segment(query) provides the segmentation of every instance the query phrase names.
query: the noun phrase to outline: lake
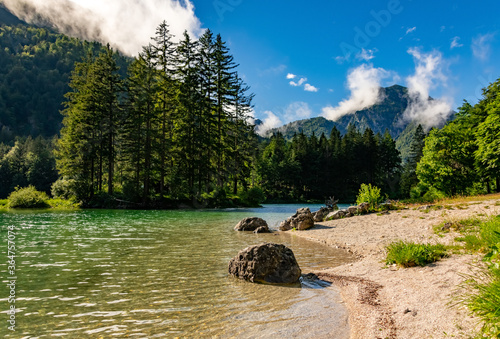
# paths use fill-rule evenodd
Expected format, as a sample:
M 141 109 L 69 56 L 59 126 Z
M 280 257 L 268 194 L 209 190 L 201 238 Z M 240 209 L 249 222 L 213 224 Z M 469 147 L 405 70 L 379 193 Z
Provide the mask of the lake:
M 0 213 L 0 222 L 2 238 L 2 254 L 1 269 L 4 286 L 7 282 L 7 226 L 16 227 L 16 305 L 17 309 L 15 334 L 8 330 L 7 321 L 3 321 L 0 330 L 2 337 L 18 338 L 23 337 L 117 338 L 234 337 L 243 338 L 318 337 L 334 334 L 339 338 L 348 337 L 347 315 L 334 288 L 303 283 L 300 288 L 247 283 L 227 275 L 228 261 L 245 247 L 265 242 L 283 243 L 293 250 L 303 273 L 352 261 L 353 257 L 346 252 L 307 241 L 290 233 L 258 234 L 234 231 L 233 227 L 244 217 L 257 216 L 267 220 L 271 228 L 277 228 L 278 223 L 305 205 L 267 205 L 263 208 L 249 209 L 186 211 L 83 210 L 64 212 L 42 211 L 21 211 Z M 7 320 L 8 298 L 6 293 L 1 293 L 2 319 Z M 312 211 L 317 210 L 321 205 L 309 205 Z

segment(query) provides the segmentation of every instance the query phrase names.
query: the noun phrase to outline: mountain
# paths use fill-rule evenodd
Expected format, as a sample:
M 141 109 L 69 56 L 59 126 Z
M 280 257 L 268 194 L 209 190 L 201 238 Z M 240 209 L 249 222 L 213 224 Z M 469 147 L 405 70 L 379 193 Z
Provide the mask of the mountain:
M 358 111 L 353 114 L 346 115 L 334 122 L 321 117 L 317 117 L 293 122 L 269 131 L 269 135 L 278 132 L 282 133 L 286 139 L 291 140 L 294 134 L 302 132 L 309 136 L 314 132 L 316 136 L 320 136 L 323 132 L 328 137 L 334 125 L 343 135 L 347 130 L 348 124 L 354 124 L 361 130 L 368 128 L 372 129 L 376 133 L 384 133 L 387 128 L 395 139 L 406 127 L 401 118 L 408 105 L 409 100 L 407 88 L 399 85 L 392 85 L 394 86 L 380 89 L 380 93 L 383 98 L 380 102 L 366 109 Z
M 0 25 L 12 25 L 25 24 L 25 22 L 20 20 L 6 9 L 3 4 L 0 3 Z
M 106 48 L 99 43 L 84 41 L 59 34 L 47 29 L 39 28 L 16 21 L 8 11 L 0 7 L 0 22 L 11 22 L 15 25 L 0 24 L 0 142 L 11 142 L 17 137 L 37 136 L 52 137 L 59 133 L 63 117 L 59 112 L 64 109 L 64 94 L 70 91 L 69 82 L 70 76 L 76 62 L 80 62 L 90 53 L 95 55 Z M 121 74 L 125 75 L 130 59 L 116 55 Z

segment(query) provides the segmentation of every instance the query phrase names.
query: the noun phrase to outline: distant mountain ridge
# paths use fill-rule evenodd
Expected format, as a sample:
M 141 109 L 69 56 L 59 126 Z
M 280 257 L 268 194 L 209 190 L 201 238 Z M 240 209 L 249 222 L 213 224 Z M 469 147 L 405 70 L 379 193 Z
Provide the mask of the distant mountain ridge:
M 380 102 L 370 107 L 342 117 L 338 120 L 334 122 L 326 119 L 322 117 L 318 117 L 296 121 L 274 129 L 269 131 L 269 135 L 279 132 L 283 134 L 286 139 L 290 140 L 294 134 L 302 132 L 310 137 L 313 133 L 318 137 L 323 133 L 328 137 L 334 126 L 343 134 L 347 131 L 349 124 L 353 124 L 362 130 L 369 128 L 376 133 L 384 133 L 387 128 L 394 139 L 397 138 L 405 129 L 408 124 L 403 122 L 403 114 L 409 104 L 408 88 L 398 85 L 394 85 L 389 87 L 380 89 L 380 94 L 383 98 Z

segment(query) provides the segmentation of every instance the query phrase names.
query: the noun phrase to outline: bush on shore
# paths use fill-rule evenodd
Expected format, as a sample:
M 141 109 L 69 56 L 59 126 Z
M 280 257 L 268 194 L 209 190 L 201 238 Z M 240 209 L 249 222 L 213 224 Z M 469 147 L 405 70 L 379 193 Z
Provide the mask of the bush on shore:
M 8 200 L 8 206 L 11 208 L 45 208 L 49 207 L 48 202 L 49 198 L 46 193 L 35 190 L 37 189 L 33 186 L 27 186 L 29 187 L 22 188 L 16 187 L 14 191 L 9 195 Z

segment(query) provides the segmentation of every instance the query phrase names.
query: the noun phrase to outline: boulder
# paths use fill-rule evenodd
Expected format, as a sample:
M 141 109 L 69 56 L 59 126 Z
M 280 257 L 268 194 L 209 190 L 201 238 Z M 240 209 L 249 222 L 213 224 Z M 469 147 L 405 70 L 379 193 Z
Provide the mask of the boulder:
M 264 227 L 268 230 L 268 225 L 266 221 L 260 218 L 256 217 L 249 217 L 240 221 L 234 228 L 235 231 L 254 231 L 260 227 Z
M 331 220 L 335 220 L 340 219 L 346 216 L 346 214 L 347 214 L 345 210 L 340 210 L 333 212 L 327 215 L 325 219 L 325 221 Z
M 358 206 L 358 212 L 362 214 L 365 214 L 369 212 L 369 207 L 370 207 L 369 203 L 364 202 L 362 203 Z
M 242 250 L 233 258 L 229 261 L 228 271 L 230 275 L 252 282 L 257 283 L 289 284 L 298 282 L 301 275 L 301 271 L 296 260 L 292 250 L 281 244 L 267 243 L 248 247 Z
M 358 212 L 358 206 L 349 206 L 347 210 L 350 215 L 351 213 L 351 216 L 356 215 Z
M 333 207 L 321 207 L 319 210 L 313 213 L 313 218 L 315 222 L 321 222 L 325 220 L 325 218 L 327 215 L 335 210 Z
M 301 230 L 306 230 L 314 226 L 314 218 L 309 208 L 302 208 L 297 210 L 295 214 L 287 219 L 281 222 L 279 229 L 281 231 L 287 231 L 292 229 Z
M 267 226 L 262 226 L 253 231 L 253 233 L 271 233 L 271 232 Z

